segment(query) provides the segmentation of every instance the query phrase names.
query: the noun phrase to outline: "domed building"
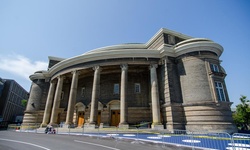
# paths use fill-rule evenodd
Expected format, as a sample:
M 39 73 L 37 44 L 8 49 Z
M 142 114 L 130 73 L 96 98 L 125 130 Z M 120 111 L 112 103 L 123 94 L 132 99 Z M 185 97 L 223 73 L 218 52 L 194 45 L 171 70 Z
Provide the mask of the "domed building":
M 195 38 L 173 31 L 166 29 L 161 29 L 146 43 L 140 44 L 136 43 L 116 45 L 95 49 L 81 55 L 66 59 L 54 57 L 49 57 L 48 71 L 38 71 L 31 75 L 32 84 L 29 98 L 23 122 L 23 125 L 40 123 L 42 127 L 49 125 L 54 125 L 62 123 L 66 126 L 72 125 L 80 127 L 84 125 L 94 128 L 96 125 L 103 126 L 116 126 L 127 128 L 131 125 L 135 125 L 142 122 L 150 122 L 150 127 L 154 129 L 178 129 L 226 132 L 235 132 L 236 128 L 233 122 L 229 99 L 224 79 L 226 75 L 226 73 L 220 64 L 220 57 L 223 51 L 223 46 L 208 39 L 200 38 Z

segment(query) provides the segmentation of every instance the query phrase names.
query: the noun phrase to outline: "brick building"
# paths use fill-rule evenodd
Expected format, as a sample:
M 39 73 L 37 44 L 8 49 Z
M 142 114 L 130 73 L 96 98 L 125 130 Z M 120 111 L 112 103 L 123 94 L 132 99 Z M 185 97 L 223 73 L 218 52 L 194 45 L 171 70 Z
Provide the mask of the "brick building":
M 147 43 L 139 44 L 124 44 L 105 47 L 96 49 L 72 58 L 64 59 L 53 57 L 49 57 L 49 65 L 47 71 L 38 71 L 30 76 L 32 83 L 28 104 L 24 118 L 24 124 L 40 122 L 42 127 L 48 124 L 53 125 L 63 122 L 67 125 L 73 125 L 81 127 L 84 124 L 90 127 L 97 125 L 104 125 L 124 127 L 146 121 L 151 123 L 151 127 L 155 129 L 160 128 L 174 129 L 199 130 L 234 132 L 236 129 L 232 119 L 232 114 L 230 109 L 231 103 L 229 99 L 224 80 L 226 73 L 220 64 L 219 58 L 223 51 L 223 46 L 208 39 L 200 38 L 195 38 L 173 31 L 166 29 L 160 29 Z

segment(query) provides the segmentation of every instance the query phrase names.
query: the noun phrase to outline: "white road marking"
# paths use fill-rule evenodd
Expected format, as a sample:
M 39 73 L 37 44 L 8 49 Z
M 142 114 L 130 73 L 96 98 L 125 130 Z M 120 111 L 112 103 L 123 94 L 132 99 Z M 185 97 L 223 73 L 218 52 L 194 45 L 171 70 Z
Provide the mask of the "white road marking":
M 118 136 L 120 134 L 106 134 L 109 136 Z
M 146 138 L 153 139 L 162 139 L 162 137 L 148 137 Z
M 102 145 L 93 143 L 86 142 L 75 140 L 74 139 L 75 142 L 87 144 L 97 146 L 106 148 L 116 150 L 121 150 L 116 148 L 115 148 Z
M 183 142 L 192 143 L 200 143 L 202 141 L 196 140 L 182 140 Z
M 246 148 L 238 147 L 226 147 L 227 150 L 250 150 L 250 149 Z
M 123 134 L 123 136 L 127 136 L 132 137 L 137 135 L 134 134 Z
M 228 143 L 228 145 L 232 146 L 233 145 L 237 147 L 250 147 L 250 145 L 249 144 L 237 143 L 232 144 L 234 143 Z
M 24 144 L 33 146 L 41 148 L 41 149 L 50 150 L 50 149 L 42 146 L 30 143 L 21 141 L 14 140 L 8 139 L 4 139 L 0 138 L 0 140 L 5 141 L 14 142 Z

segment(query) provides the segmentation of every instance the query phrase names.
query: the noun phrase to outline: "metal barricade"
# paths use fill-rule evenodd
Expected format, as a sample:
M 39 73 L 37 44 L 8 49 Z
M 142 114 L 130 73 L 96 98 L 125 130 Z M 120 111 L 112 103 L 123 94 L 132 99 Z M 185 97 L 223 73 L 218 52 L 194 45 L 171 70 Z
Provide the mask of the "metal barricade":
M 53 125 L 54 129 L 56 129 L 56 134 L 80 135 L 85 136 L 93 136 L 98 139 L 103 138 L 110 138 L 115 140 L 115 148 L 119 143 L 119 139 L 127 139 L 133 141 L 130 143 L 137 143 L 141 144 L 146 141 L 150 141 L 155 143 L 162 144 L 163 147 L 170 146 L 183 146 L 188 147 L 194 149 L 206 149 L 227 150 L 225 149 L 234 150 L 246 150 L 250 149 L 250 134 L 236 133 L 232 135 L 226 133 L 222 133 L 199 131 L 175 130 L 170 131 L 165 129 L 161 129 L 157 130 L 151 129 L 144 127 L 135 126 L 131 126 L 128 128 L 121 128 L 108 126 L 94 127 L 96 128 L 85 126 L 83 124 L 82 128 L 75 128 L 73 125 L 68 128 L 62 127 L 59 125 Z M 44 133 L 45 128 L 39 128 L 40 123 L 35 125 L 33 124 L 28 124 L 20 126 L 13 124 L 8 126 L 8 129 L 14 131 L 23 132 Z
M 226 133 L 221 133 L 201 132 L 192 132 L 184 130 L 175 130 L 171 131 L 165 130 L 162 133 L 162 140 L 163 146 L 166 146 L 166 144 L 171 145 L 177 145 L 189 147 L 193 149 L 216 149 L 223 150 L 227 149 L 232 141 L 230 134 Z
M 165 144 L 176 145 L 184 145 L 188 147 L 193 147 L 194 139 L 193 141 L 193 136 L 191 132 L 187 132 L 186 130 L 172 130 L 174 131 L 163 130 L 162 133 L 162 141 L 164 148 L 165 146 Z
M 227 148 L 232 148 L 236 150 L 246 150 L 250 149 L 250 134 L 236 133 L 235 132 L 232 136 L 232 143 L 228 145 L 230 146 Z
M 193 140 L 195 141 L 194 146 L 194 147 L 199 148 L 216 149 L 222 150 L 227 149 L 228 145 L 228 144 L 232 142 L 230 134 L 226 133 L 221 133 L 203 132 L 193 132 Z

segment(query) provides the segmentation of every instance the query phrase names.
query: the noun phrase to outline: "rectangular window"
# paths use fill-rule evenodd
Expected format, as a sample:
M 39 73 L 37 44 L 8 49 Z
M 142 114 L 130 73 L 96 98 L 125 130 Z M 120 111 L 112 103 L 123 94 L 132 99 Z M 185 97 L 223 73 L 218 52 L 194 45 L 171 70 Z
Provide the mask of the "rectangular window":
M 85 87 L 82 87 L 81 90 L 81 96 L 84 97 L 85 97 Z
M 141 91 L 140 87 L 140 83 L 135 83 L 135 93 L 140 93 Z
M 61 94 L 61 100 L 63 100 L 64 96 L 64 91 L 62 91 Z
M 211 70 L 213 72 L 219 72 L 219 68 L 218 65 L 214 64 L 210 64 Z
M 119 84 L 117 83 L 115 84 L 114 85 L 114 94 L 119 94 Z
M 220 101 L 226 101 L 225 94 L 223 86 L 221 82 L 215 82 L 216 90 L 219 102 Z

